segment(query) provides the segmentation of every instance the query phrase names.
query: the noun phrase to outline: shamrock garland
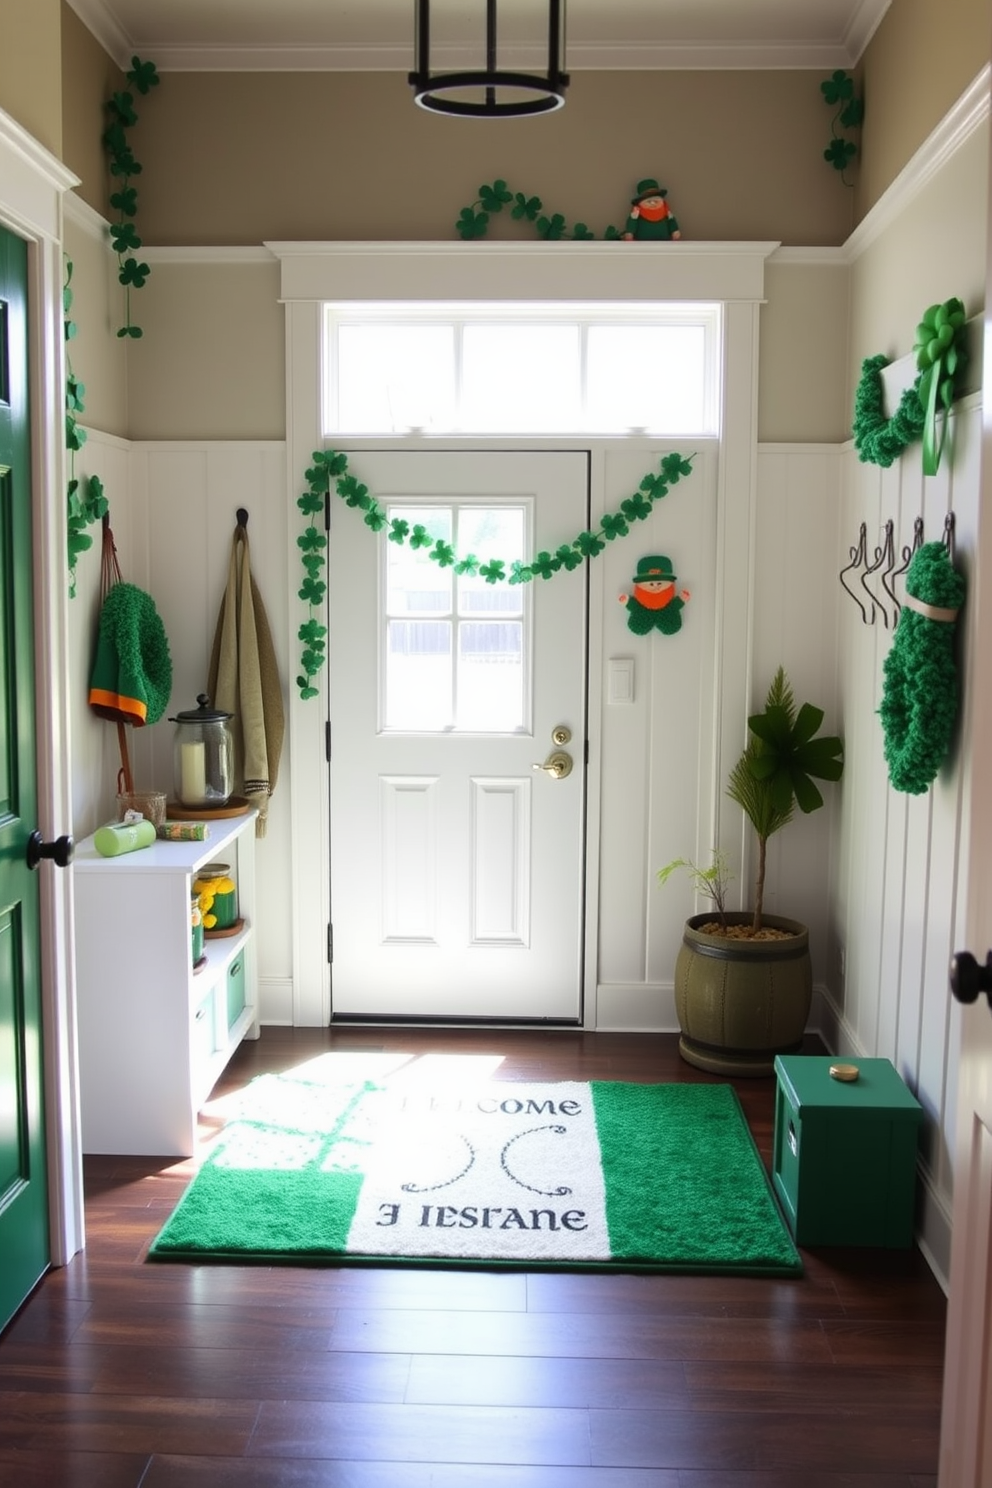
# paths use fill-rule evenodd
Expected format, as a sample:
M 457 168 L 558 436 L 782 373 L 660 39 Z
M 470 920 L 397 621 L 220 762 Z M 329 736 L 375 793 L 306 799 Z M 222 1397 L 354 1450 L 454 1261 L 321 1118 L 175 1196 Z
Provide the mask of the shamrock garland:
M 966 315 L 963 303 L 956 297 L 927 308 L 917 328 L 914 346 L 918 376 L 912 385 L 904 391 L 895 415 L 885 420 L 881 371 L 889 362 L 883 354 L 865 359 L 855 398 L 853 437 L 860 460 L 888 468 L 910 443 L 923 437 L 923 474 L 933 477 L 937 472 L 946 434 L 946 414 L 953 402 L 956 380 L 967 361 L 964 340 Z M 938 410 L 944 414 L 938 433 L 937 423 Z
M 67 488 L 67 511 L 69 590 L 70 598 L 76 595 L 76 566 L 79 555 L 91 547 L 93 539 L 85 532 L 85 527 L 102 518 L 109 509 L 101 481 L 94 475 L 79 481 L 75 474 L 75 456 L 86 440 L 86 430 L 79 426 L 76 415 L 84 411 L 85 385 L 74 375 L 67 345 L 76 336 L 76 326 L 69 316 L 74 296 L 70 287 L 73 269 L 73 263 L 66 258 L 66 274 L 63 290 L 64 334 L 66 345 L 65 371 L 66 383 L 66 446 L 69 456 L 69 478 Z
M 524 220 L 534 224 L 538 236 L 551 242 L 570 237 L 574 240 L 592 240 L 596 235 L 583 223 L 578 221 L 570 231 L 565 218 L 559 212 L 549 216 L 543 210 L 543 204 L 540 197 L 511 192 L 505 180 L 498 178 L 493 183 L 479 186 L 479 196 L 473 204 L 462 209 L 455 227 L 461 238 L 466 240 L 479 239 L 486 235 L 491 217 L 502 212 L 511 202 L 510 216 L 515 220 Z M 619 240 L 623 234 L 616 227 L 608 226 L 603 235 L 606 239 Z
M 864 113 L 864 101 L 855 96 L 854 83 L 846 71 L 839 69 L 832 74 L 831 78 L 820 84 L 826 104 L 837 109 L 831 122 L 832 139 L 829 146 L 823 152 L 825 160 L 839 172 L 844 183 L 850 187 L 853 183 L 847 180 L 845 170 L 857 154 L 857 145 L 851 140 L 838 132 L 838 124 L 845 130 L 855 130 L 862 124 Z
M 442 568 L 451 567 L 456 575 L 479 576 L 492 585 L 504 582 L 513 585 L 532 582 L 537 577 L 548 580 L 561 570 L 571 571 L 603 551 L 607 543 L 628 535 L 632 524 L 650 517 L 654 502 L 666 496 L 671 486 L 692 473 L 694 456 L 684 457 L 676 452 L 661 458 L 658 474 L 647 473 L 634 493 L 621 502 L 618 512 L 604 514 L 597 529 L 584 531 L 554 551 L 539 551 L 530 564 L 491 557 L 484 562 L 473 553 L 460 558 L 449 543 L 432 537 L 422 524 L 411 525 L 403 518 L 390 518 L 368 488 L 348 471 L 348 456 L 333 450 L 313 451 L 313 466 L 304 473 L 308 489 L 296 501 L 301 512 L 311 521 L 297 540 L 305 576 L 297 596 L 309 606 L 309 615 L 297 633 L 303 647 L 297 684 L 303 701 L 319 694 L 312 682 L 326 660 L 326 628 L 317 614 L 327 592 L 322 575 L 326 560 L 327 536 L 311 520 L 325 511 L 332 486 L 349 507 L 363 511 L 365 525 L 376 534 L 388 528 L 388 540 L 415 550 L 428 549 L 428 557 Z
M 125 290 L 125 324 L 116 331 L 119 338 L 140 338 L 143 330 L 131 322 L 130 288 L 142 289 L 150 272 L 149 265 L 135 258 L 134 254 L 143 244 L 133 225 L 137 210 L 137 189 L 131 183 L 132 177 L 139 175 L 142 169 L 128 142 L 126 131 L 138 122 L 132 92 L 114 92 L 105 106 L 109 121 L 101 139 L 109 159 L 109 172 L 120 184 L 110 197 L 110 204 L 118 213 L 118 220 L 110 226 L 111 243 L 118 259 L 118 277 Z M 134 57 L 126 80 L 145 97 L 160 81 L 154 63 Z

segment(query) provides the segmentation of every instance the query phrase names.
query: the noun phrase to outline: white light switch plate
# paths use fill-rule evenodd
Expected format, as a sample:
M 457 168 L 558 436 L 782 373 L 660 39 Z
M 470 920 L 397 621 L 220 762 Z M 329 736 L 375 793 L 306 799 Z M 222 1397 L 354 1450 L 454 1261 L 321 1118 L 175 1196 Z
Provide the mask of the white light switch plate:
M 608 660 L 608 677 L 607 700 L 609 704 L 631 704 L 634 699 L 634 657 L 615 657 Z

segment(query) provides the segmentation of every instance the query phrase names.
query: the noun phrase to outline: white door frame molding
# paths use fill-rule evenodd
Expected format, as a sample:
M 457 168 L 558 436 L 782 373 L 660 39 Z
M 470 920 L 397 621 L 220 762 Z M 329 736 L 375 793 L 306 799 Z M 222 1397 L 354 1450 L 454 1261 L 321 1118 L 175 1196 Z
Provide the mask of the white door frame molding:
M 63 196 L 79 183 L 76 177 L 5 112 L 0 109 L 0 222 L 27 242 L 29 269 L 29 331 L 34 577 L 37 760 L 40 830 L 49 839 L 71 830 L 71 795 L 68 680 L 68 588 L 66 540 L 62 283 Z M 63 1264 L 82 1247 L 84 1234 L 76 1047 L 71 874 L 41 869 L 41 949 L 51 1250 L 53 1263 Z
M 720 840 L 721 781 L 743 738 L 749 692 L 749 642 L 752 626 L 752 514 L 756 476 L 758 315 L 764 292 L 765 263 L 778 243 L 494 243 L 270 242 L 265 245 L 281 263 L 281 299 L 286 308 L 287 384 L 286 435 L 290 523 L 311 453 L 321 445 L 321 305 L 328 300 L 407 300 L 720 302 L 724 307 L 722 359 L 724 389 L 719 483 L 718 574 L 722 580 L 720 616 L 721 667 L 714 699 L 716 744 L 711 799 L 701 805 L 699 833 L 702 844 Z M 328 775 L 323 742 L 328 703 L 326 677 L 321 675 L 319 697 L 304 703 L 293 686 L 289 710 L 293 863 L 294 1022 L 301 1026 L 323 1026 L 330 1018 L 330 980 L 325 931 L 329 900 Z M 298 598 L 298 551 L 290 542 L 289 635 L 295 638 L 303 616 Z M 592 680 L 595 684 L 595 638 L 602 627 L 602 589 L 594 583 L 590 598 Z M 598 887 L 596 823 L 590 814 L 586 881 L 591 895 Z M 595 967 L 596 913 L 587 913 L 586 967 Z M 588 982 L 586 1026 L 596 1027 L 595 980 Z M 591 748 L 599 701 L 594 684 L 589 696 Z M 745 842 L 741 832 L 739 870 L 743 879 Z M 590 775 L 590 806 L 598 798 Z

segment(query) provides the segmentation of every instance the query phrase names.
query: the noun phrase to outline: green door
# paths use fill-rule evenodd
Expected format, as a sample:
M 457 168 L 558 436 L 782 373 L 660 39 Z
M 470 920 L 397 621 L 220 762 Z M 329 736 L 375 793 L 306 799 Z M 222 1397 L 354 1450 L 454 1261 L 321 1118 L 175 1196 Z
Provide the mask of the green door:
M 27 349 L 27 254 L 25 242 L 0 228 L 0 1327 L 4 1326 L 47 1267 L 49 1260 L 48 1217 L 44 1134 L 38 884 L 26 861 L 26 843 L 37 822 L 34 706 L 31 500 Z

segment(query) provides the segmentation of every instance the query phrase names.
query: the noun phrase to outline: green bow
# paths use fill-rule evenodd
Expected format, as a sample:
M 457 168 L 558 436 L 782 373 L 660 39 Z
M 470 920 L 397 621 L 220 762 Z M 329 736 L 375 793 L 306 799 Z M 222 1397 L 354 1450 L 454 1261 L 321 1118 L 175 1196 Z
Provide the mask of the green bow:
M 923 473 L 931 477 L 937 473 L 946 433 L 947 413 L 953 401 L 956 377 L 967 359 L 964 344 L 965 309 L 960 299 L 952 298 L 928 308 L 917 328 L 914 349 L 917 369 L 920 373 L 918 397 L 925 414 L 923 432 Z M 938 427 L 938 404 L 942 415 Z

